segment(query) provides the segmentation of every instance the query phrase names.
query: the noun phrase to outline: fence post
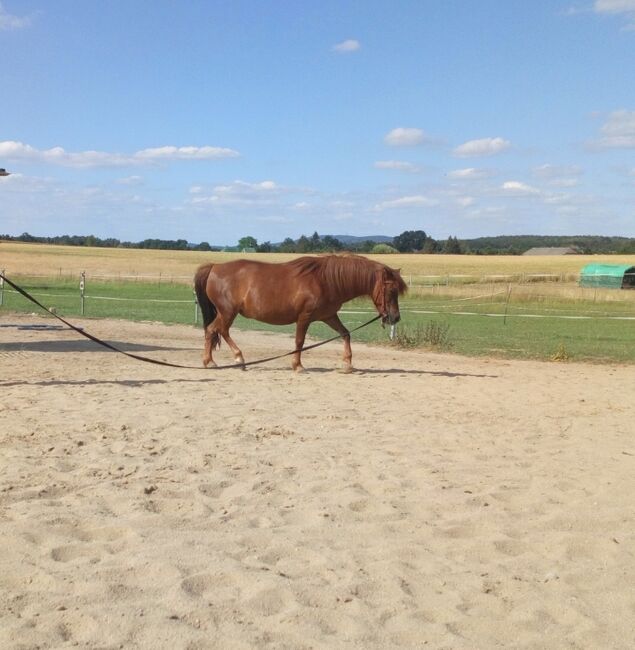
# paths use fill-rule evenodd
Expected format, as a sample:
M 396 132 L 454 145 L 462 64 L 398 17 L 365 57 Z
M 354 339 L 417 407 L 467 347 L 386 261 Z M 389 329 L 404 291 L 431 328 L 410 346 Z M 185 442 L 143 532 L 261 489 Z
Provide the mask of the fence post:
M 195 297 L 194 299 L 195 309 L 195 314 L 194 321 L 195 327 L 198 323 L 199 307 L 198 302 L 196 298 L 196 294 L 194 290 L 193 292 Z
M 85 310 L 85 297 L 84 293 L 85 287 L 85 271 L 82 271 L 80 278 L 80 312 L 82 316 L 84 316 Z
M 0 277 L 0 306 L 4 305 L 3 304 L 4 283 L 4 277 Z M 5 269 L 2 269 L 2 276 L 6 275 L 5 274 Z
M 510 282 L 508 285 L 508 290 L 506 299 L 504 315 L 503 324 L 506 325 L 506 321 L 509 304 L 512 290 L 512 286 Z

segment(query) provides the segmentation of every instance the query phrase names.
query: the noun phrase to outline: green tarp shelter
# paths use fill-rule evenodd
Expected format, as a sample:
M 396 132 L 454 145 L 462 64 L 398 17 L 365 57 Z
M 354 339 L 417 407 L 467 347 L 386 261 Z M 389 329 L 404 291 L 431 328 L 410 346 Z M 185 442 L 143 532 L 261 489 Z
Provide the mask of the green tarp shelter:
M 618 265 L 608 264 L 591 263 L 582 268 L 580 275 L 580 286 L 587 287 L 635 289 L 635 265 L 622 264 Z

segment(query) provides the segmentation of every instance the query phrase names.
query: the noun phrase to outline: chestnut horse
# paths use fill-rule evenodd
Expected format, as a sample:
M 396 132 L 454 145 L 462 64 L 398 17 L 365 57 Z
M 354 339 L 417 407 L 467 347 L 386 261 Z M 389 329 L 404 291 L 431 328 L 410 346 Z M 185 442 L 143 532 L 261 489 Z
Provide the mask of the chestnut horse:
M 210 263 L 200 266 L 194 278 L 195 293 L 203 315 L 205 333 L 204 366 L 215 365 L 212 355 L 213 348 L 220 347 L 221 335 L 230 347 L 237 363 L 244 364 L 243 354 L 228 333 L 237 314 L 270 324 L 281 325 L 296 323 L 295 352 L 292 357 L 292 369 L 302 372 L 301 351 L 310 322 L 322 321 L 339 333 L 344 341 L 344 372 L 352 371 L 352 356 L 349 332 L 336 314 L 344 303 L 359 296 L 370 296 L 384 323 L 394 324 L 400 320 L 398 297 L 406 291 L 407 287 L 398 270 L 357 255 L 342 255 L 308 256 L 284 263 L 269 263 L 241 259 L 219 264 Z

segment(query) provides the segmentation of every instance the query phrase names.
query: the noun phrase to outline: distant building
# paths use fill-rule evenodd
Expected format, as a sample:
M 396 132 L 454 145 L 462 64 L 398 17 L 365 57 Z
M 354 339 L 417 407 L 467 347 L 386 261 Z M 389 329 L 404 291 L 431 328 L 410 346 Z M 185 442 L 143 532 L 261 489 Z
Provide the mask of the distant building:
M 541 256 L 548 255 L 569 255 L 580 254 L 580 252 L 577 248 L 573 247 L 535 247 L 537 248 L 532 248 L 523 253 L 523 255 Z
M 5 170 L 7 169 L 3 168 L 0 168 L 0 176 L 7 176 L 11 174 Z

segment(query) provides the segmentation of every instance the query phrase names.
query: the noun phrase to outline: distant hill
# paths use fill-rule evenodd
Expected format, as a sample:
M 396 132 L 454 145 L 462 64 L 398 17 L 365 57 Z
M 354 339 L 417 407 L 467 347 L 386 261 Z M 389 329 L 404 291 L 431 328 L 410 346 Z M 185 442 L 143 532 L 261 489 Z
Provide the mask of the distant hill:
M 473 253 L 490 254 L 521 254 L 532 248 L 549 247 L 575 247 L 582 253 L 593 254 L 628 253 L 635 252 L 634 239 L 625 237 L 613 236 L 615 237 L 586 235 L 553 236 L 531 235 L 521 235 L 517 236 L 506 236 L 484 237 L 469 239 L 462 239 L 460 243 Z
M 375 235 L 362 236 L 340 235 L 331 235 L 342 243 L 348 245 L 353 244 L 357 244 L 361 243 L 365 241 L 372 241 L 378 243 L 392 243 L 393 239 L 393 236 Z

